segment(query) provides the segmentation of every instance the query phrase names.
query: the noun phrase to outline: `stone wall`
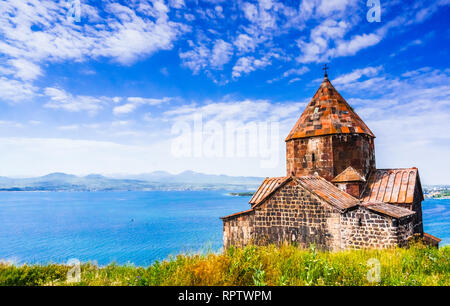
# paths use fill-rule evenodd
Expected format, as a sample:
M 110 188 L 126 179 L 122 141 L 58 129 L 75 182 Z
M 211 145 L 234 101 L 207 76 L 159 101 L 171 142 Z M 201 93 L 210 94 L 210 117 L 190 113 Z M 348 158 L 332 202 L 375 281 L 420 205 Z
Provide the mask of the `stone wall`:
M 341 190 L 346 192 L 354 197 L 359 199 L 362 188 L 362 184 L 359 182 L 344 182 L 340 183 L 336 183 L 335 185 Z
M 413 217 L 398 220 L 372 211 L 364 207 L 358 207 L 344 213 L 340 212 L 330 205 L 295 182 L 292 181 L 279 189 L 265 202 L 246 213 L 228 217 L 224 219 L 224 248 L 234 245 L 242 247 L 248 244 L 256 244 L 260 245 L 290 243 L 305 247 L 315 244 L 319 249 L 334 250 L 358 248 L 386 248 L 405 245 L 407 240 L 413 233 Z
M 255 234 L 255 242 L 259 244 L 274 243 L 279 244 L 284 242 L 295 243 L 301 246 L 306 247 L 314 243 L 320 248 L 325 249 L 334 249 L 339 239 L 339 212 L 313 195 L 301 186 L 292 181 L 288 184 L 276 192 L 261 208 L 255 210 L 254 228 Z
M 372 137 L 366 135 L 354 134 L 338 134 L 332 136 L 332 147 L 333 171 L 333 178 L 342 172 L 349 166 L 351 166 L 366 178 L 368 177 L 368 173 L 376 168 L 375 163 L 374 141 Z
M 248 244 L 253 243 L 254 225 L 254 212 L 247 213 L 223 219 L 223 244 L 225 249 L 229 248 L 231 245 L 242 247 Z
M 406 218 L 399 220 L 373 212 L 363 207 L 358 208 L 347 212 L 341 215 L 341 235 L 342 241 L 341 248 L 346 249 L 371 248 L 386 248 L 405 245 L 406 241 L 412 234 L 412 218 Z
M 286 143 L 287 173 L 288 176 L 292 175 L 299 176 L 313 175 L 317 171 L 319 175 L 323 176 L 325 178 L 330 180 L 335 177 L 330 177 L 330 175 L 333 171 L 332 153 L 331 140 L 331 136 L 318 136 L 320 137 L 315 137 L 295 139 L 291 140 Z
M 312 175 L 316 172 L 321 176 L 330 181 L 349 166 L 351 166 L 366 177 L 369 172 L 375 169 L 375 160 L 374 143 L 373 138 L 366 135 L 354 134 L 337 134 L 305 138 L 293 139 L 286 142 L 286 153 L 287 175 L 303 176 L 308 175 Z
M 311 243 L 322 249 L 339 249 L 340 245 L 340 233 L 339 229 L 340 213 L 331 206 L 312 194 L 301 186 L 292 181 L 286 185 L 277 191 L 264 203 L 250 214 L 224 219 L 224 247 L 226 248 L 232 245 L 242 246 L 251 243 L 263 245 L 272 243 L 277 244 L 286 243 L 293 243 L 307 248 Z

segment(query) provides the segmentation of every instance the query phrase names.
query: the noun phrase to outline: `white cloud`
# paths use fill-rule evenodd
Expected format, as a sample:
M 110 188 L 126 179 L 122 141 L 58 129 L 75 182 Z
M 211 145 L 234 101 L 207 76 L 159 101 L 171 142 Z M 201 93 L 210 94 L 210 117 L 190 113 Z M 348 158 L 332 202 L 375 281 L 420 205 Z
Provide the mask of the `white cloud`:
M 239 34 L 235 40 L 233 44 L 237 47 L 238 51 L 245 53 L 254 51 L 257 45 L 257 43 L 255 39 L 246 34 Z
M 309 71 L 309 70 L 310 69 L 305 66 L 304 66 L 300 68 L 292 68 L 283 73 L 283 77 L 286 77 L 294 75 L 301 75 Z
M 383 66 L 378 66 L 376 67 L 366 67 L 361 69 L 357 69 L 349 73 L 342 75 L 338 77 L 333 80 L 333 84 L 338 85 L 346 85 L 355 81 L 359 80 L 362 76 L 372 77 L 376 75 L 381 71 L 382 67 Z
M 189 22 L 191 22 L 195 20 L 196 19 L 194 15 L 192 14 L 186 13 L 185 15 L 184 13 L 184 18 Z
M 59 130 L 68 131 L 78 130 L 79 129 L 79 125 L 75 124 L 73 124 L 71 125 L 59 126 L 58 128 Z
M 180 52 L 179 55 L 183 63 L 183 65 L 191 69 L 195 75 L 196 74 L 199 73 L 201 69 L 207 67 L 209 63 L 210 51 L 206 46 L 200 45 L 189 51 L 184 52 Z
M 24 100 L 31 100 L 36 94 L 38 89 L 34 86 L 29 83 L 11 79 L 4 77 L 0 77 L 0 100 L 8 102 L 16 102 Z
M 86 111 L 91 114 L 95 113 L 101 109 L 105 103 L 107 99 L 103 97 L 101 98 L 96 97 L 86 96 L 79 95 L 75 96 L 61 89 L 48 87 L 44 91 L 46 96 L 50 97 L 50 101 L 44 104 L 44 107 L 48 108 L 57 109 L 62 109 L 71 112 L 75 112 Z
M 328 16 L 332 14 L 347 12 L 350 6 L 355 6 L 356 2 L 349 0 L 322 0 L 318 5 L 316 10 L 320 15 L 324 16 Z
M 286 71 L 280 76 L 273 79 L 267 81 L 269 84 L 274 82 L 279 81 L 285 78 L 293 76 L 299 76 L 304 74 L 308 72 L 309 70 L 309 68 L 305 66 L 303 66 L 299 68 L 293 68 L 289 69 Z M 298 77 L 292 79 L 288 82 L 289 84 L 302 80 Z
M 250 121 L 272 121 L 283 122 L 286 120 L 292 120 L 294 124 L 302 107 L 306 106 L 306 102 L 291 102 L 277 103 L 267 100 L 260 100 L 246 99 L 240 100 L 232 99 L 221 101 L 210 101 L 204 105 L 196 105 L 188 104 L 164 112 L 164 117 L 171 122 L 182 121 L 191 121 L 194 115 L 201 115 L 203 120 L 207 122 L 211 121 L 222 124 L 232 121 L 244 124 Z
M 330 42 L 334 39 L 339 39 L 343 37 L 348 30 L 349 26 L 344 20 L 339 22 L 329 19 L 328 19 L 323 22 L 311 30 L 310 41 L 306 42 L 302 40 L 297 41 L 299 47 L 302 53 L 297 59 L 298 61 L 304 63 L 324 61 L 324 54 L 328 51 Z
M 263 68 L 272 64 L 272 58 L 282 58 L 278 53 L 273 53 L 271 52 L 266 54 L 260 58 L 255 58 L 252 56 L 242 57 L 238 59 L 232 70 L 232 75 L 233 79 L 236 79 L 255 70 Z
M 88 22 L 84 24 L 77 24 L 67 20 L 65 2 L 41 1 L 36 0 L 22 1 L 3 1 L 0 10 L 0 34 L 3 38 L 0 42 L 0 53 L 11 59 L 11 64 L 18 68 L 17 77 L 24 79 L 33 79 L 42 73 L 38 66 L 42 62 L 50 61 L 81 60 L 88 58 L 108 57 L 122 64 L 131 64 L 144 56 L 148 56 L 159 50 L 171 49 L 174 41 L 190 29 L 180 23 L 170 21 L 168 15 L 169 9 L 161 2 L 156 1 L 147 7 L 149 16 L 142 15 L 138 16 L 132 8 L 133 4 L 128 7 L 115 3 L 106 3 L 104 7 L 104 17 L 99 19 L 97 9 L 86 4 L 82 5 L 82 18 L 87 18 Z
M 14 59 L 9 61 L 9 63 L 13 68 L 14 66 L 14 73 L 17 78 L 27 81 L 36 79 L 38 76 L 42 75 L 42 72 L 40 67 L 32 62 L 29 61 L 24 59 Z
M 301 80 L 301 78 L 294 78 L 290 80 L 289 80 L 288 84 L 293 84 L 291 83 L 297 82 Z
M 346 0 L 302 0 L 300 4 L 299 10 L 299 14 L 302 20 L 307 20 L 311 18 L 317 19 L 322 18 L 333 17 L 337 19 L 341 19 L 346 16 L 352 15 L 358 8 L 358 4 L 356 1 Z
M 372 33 L 368 34 L 356 35 L 349 40 L 340 40 L 336 42 L 336 47 L 328 51 L 327 54 L 328 57 L 336 57 L 354 55 L 359 51 L 365 48 L 378 44 L 382 38 L 375 34 Z
M 113 113 L 117 115 L 125 114 L 133 112 L 136 108 L 140 106 L 145 104 L 148 105 L 157 105 L 168 102 L 172 99 L 167 97 L 159 99 L 150 98 L 134 97 L 128 97 L 127 100 L 128 103 L 118 106 L 114 107 L 113 109 Z
M 345 0 L 308 1 L 304 0 L 300 6 L 300 18 L 306 20 L 310 18 L 316 19 L 321 23 L 313 28 L 309 35 L 309 40 L 302 37 L 296 40 L 301 53 L 297 58 L 300 63 L 323 62 L 329 61 L 332 58 L 354 55 L 361 50 L 376 45 L 388 35 L 389 30 L 395 29 L 398 31 L 403 31 L 409 26 L 423 21 L 433 14 L 441 6 L 446 5 L 445 1 L 433 3 L 433 4 L 424 3 L 416 4 L 382 25 L 371 33 L 367 33 L 355 34 L 361 19 L 359 10 L 363 9 L 356 2 Z M 387 4 L 384 6 L 385 12 L 395 8 L 398 3 Z
M 128 103 L 123 105 L 114 107 L 113 112 L 117 115 L 122 114 L 126 114 L 132 112 L 137 108 L 137 104 L 132 103 Z
M 231 44 L 221 39 L 217 39 L 211 47 L 211 51 L 206 45 L 202 44 L 195 46 L 191 50 L 184 52 L 180 52 L 179 55 L 182 61 L 183 65 L 191 69 L 195 75 L 203 69 L 210 70 L 221 70 L 224 65 L 229 62 L 233 53 L 233 48 Z
M 185 7 L 185 3 L 184 0 L 169 0 L 169 5 L 172 7 L 177 8 L 181 8 Z
M 231 44 L 220 39 L 215 42 L 212 52 L 211 57 L 211 66 L 217 69 L 221 69 L 224 64 L 228 63 L 232 55 L 233 50 Z

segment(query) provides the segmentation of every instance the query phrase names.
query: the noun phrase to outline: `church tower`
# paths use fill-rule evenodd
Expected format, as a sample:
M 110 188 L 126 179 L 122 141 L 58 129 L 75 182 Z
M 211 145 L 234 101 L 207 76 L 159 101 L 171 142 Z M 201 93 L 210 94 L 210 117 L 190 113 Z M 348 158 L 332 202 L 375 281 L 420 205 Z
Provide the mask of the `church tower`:
M 317 174 L 330 181 L 350 166 L 359 173 L 363 179 L 367 179 L 370 172 L 375 171 L 374 135 L 352 108 L 331 84 L 325 71 L 325 77 L 319 88 L 289 134 L 286 139 L 287 176 L 303 176 Z

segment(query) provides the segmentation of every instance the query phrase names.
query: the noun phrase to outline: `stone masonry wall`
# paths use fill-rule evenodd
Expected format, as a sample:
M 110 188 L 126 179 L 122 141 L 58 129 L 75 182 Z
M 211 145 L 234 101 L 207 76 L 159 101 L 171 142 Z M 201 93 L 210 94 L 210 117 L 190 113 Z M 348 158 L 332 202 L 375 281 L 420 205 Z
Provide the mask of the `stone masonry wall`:
M 241 247 L 250 244 L 257 244 L 261 245 L 270 244 L 294 243 L 302 247 L 307 247 L 311 244 L 315 244 L 319 249 L 332 250 L 366 248 L 386 248 L 405 245 L 409 237 L 413 235 L 414 225 L 413 227 L 414 217 L 405 218 L 400 220 L 373 212 L 364 207 L 359 207 L 344 213 L 340 212 L 293 181 L 278 190 L 264 203 L 250 212 L 224 219 L 223 233 L 224 249 L 233 245 Z
M 317 171 L 319 175 L 329 180 L 335 177 L 332 176 L 333 170 L 331 138 L 331 136 L 319 136 L 319 137 L 315 137 L 295 139 L 291 140 L 286 143 L 287 173 L 288 176 L 292 175 L 299 176 L 313 175 Z
M 375 169 L 375 160 L 374 143 L 373 138 L 365 135 L 355 134 L 337 134 L 289 140 L 286 144 L 286 153 L 287 175 L 293 174 L 297 176 L 313 175 L 316 171 L 321 176 L 330 181 L 350 165 L 366 177 L 369 172 Z
M 224 249 L 226 249 L 233 245 L 236 246 L 242 247 L 253 242 L 254 224 L 254 212 L 249 213 L 245 214 L 228 218 L 223 220 L 223 239 Z
M 373 138 L 365 135 L 353 134 L 338 134 L 332 136 L 332 144 L 333 174 L 333 178 L 342 172 L 350 165 L 367 179 L 369 171 L 375 170 L 375 155 Z
M 334 249 L 338 247 L 340 238 L 339 225 L 339 212 L 335 211 L 332 207 L 324 203 L 302 187 L 294 182 L 291 182 L 277 191 L 261 208 L 255 210 L 254 225 L 255 243 L 260 244 L 274 243 L 279 244 L 284 242 L 295 243 L 301 246 L 306 247 L 314 243 L 320 248 L 325 249 Z
M 407 240 L 412 234 L 412 219 L 408 218 L 401 220 L 394 219 L 380 214 L 375 213 L 363 207 L 359 207 L 356 209 L 345 213 L 341 215 L 341 234 L 342 242 L 341 246 L 343 249 L 376 248 L 386 248 L 405 245 Z

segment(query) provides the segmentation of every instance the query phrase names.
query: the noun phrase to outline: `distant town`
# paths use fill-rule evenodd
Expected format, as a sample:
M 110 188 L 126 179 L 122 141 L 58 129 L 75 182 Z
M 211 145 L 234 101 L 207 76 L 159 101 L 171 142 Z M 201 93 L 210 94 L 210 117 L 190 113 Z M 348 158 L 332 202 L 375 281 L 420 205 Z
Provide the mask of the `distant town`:
M 426 198 L 441 199 L 450 199 L 450 186 L 448 185 L 428 185 L 423 187 L 424 191 L 423 189 L 425 199 Z

